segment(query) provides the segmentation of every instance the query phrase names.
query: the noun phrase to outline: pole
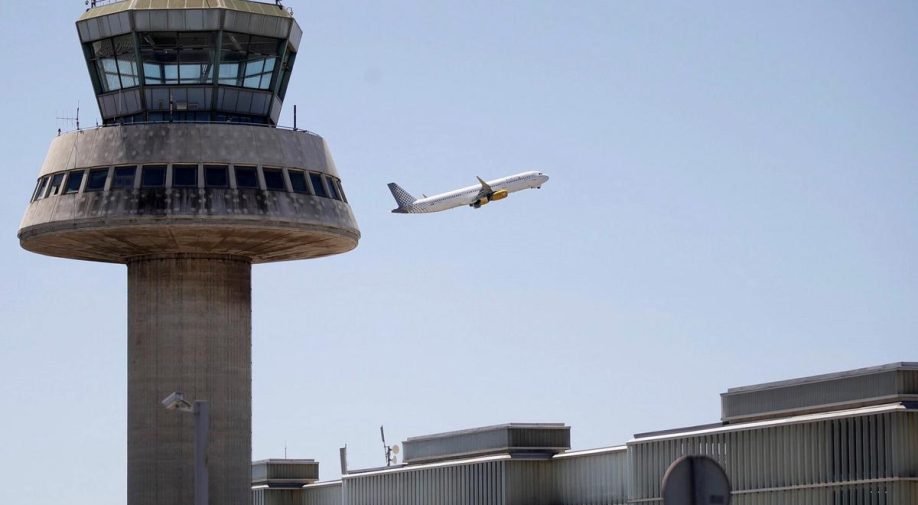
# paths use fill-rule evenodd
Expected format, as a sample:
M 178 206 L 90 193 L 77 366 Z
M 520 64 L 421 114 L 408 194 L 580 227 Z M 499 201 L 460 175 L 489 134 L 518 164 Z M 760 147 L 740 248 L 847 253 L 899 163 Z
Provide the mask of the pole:
M 194 456 L 195 460 L 194 483 L 195 490 L 194 495 L 194 505 L 208 505 L 209 501 L 209 477 L 207 467 L 207 454 L 209 423 L 209 406 L 207 401 L 195 401 L 194 405 L 195 425 L 195 445 Z

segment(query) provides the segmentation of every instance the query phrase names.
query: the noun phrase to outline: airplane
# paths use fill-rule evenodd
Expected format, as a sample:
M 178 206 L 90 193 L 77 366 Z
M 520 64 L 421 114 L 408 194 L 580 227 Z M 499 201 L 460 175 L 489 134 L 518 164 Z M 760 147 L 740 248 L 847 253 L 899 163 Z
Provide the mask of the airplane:
M 489 202 L 504 199 L 511 193 L 525 189 L 540 188 L 550 178 L 541 172 L 531 171 L 517 174 L 487 182 L 478 177 L 479 185 L 471 186 L 431 196 L 422 195 L 422 199 L 417 199 L 395 183 L 389 183 L 388 186 L 399 207 L 392 210 L 393 213 L 408 214 L 437 212 L 465 205 L 478 209 Z

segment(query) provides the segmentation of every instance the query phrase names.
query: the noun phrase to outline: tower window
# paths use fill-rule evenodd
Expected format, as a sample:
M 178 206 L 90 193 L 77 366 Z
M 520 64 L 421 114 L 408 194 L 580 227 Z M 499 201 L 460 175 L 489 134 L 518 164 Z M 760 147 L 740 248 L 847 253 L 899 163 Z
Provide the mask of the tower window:
M 205 84 L 213 82 L 214 33 L 210 32 L 149 32 L 140 34 L 140 49 L 143 66 L 145 85 Z
M 165 165 L 149 165 L 142 167 L 141 183 L 142 187 L 148 188 L 153 187 L 162 187 L 165 185 L 166 167 Z
M 33 195 L 32 201 L 34 201 L 43 198 L 45 189 L 50 178 L 46 176 L 42 178 L 38 181 L 36 189 Z
M 111 188 L 134 188 L 134 183 L 136 171 L 136 167 L 131 166 L 129 167 L 116 167 L 114 171 L 114 176 L 112 181 Z
M 330 181 L 335 184 L 338 193 L 341 198 L 341 200 L 347 203 L 347 199 L 340 182 L 340 180 L 335 179 Z
M 229 186 L 228 181 L 228 177 L 227 166 L 223 165 L 205 165 L 205 187 L 220 187 L 224 188 Z
M 102 169 L 94 169 L 90 171 L 86 187 L 84 191 L 102 191 L 104 188 L 108 173 L 107 167 Z
M 270 89 L 274 72 L 277 63 L 281 41 L 277 39 L 224 31 L 219 72 L 219 84 L 237 86 L 256 89 Z
M 273 168 L 264 168 L 263 171 L 266 189 L 276 191 L 286 191 L 286 186 L 283 179 L 283 173 L 281 169 Z
M 340 196 L 337 193 L 333 178 L 329 177 L 327 179 L 329 192 L 331 198 L 336 200 L 340 200 Z
M 288 173 L 293 191 L 297 193 L 308 193 L 308 188 L 305 177 L 305 172 L 298 170 L 288 170 Z
M 314 173 L 310 173 L 309 176 L 316 196 L 327 198 L 328 195 L 321 177 L 319 174 Z
M 75 171 L 69 172 L 64 193 L 66 194 L 75 193 L 79 191 L 84 175 L 84 171 Z
M 51 180 L 50 185 L 48 196 L 54 196 L 60 194 L 61 185 L 65 174 L 63 173 L 58 173 L 53 176 Z
M 97 75 L 102 92 L 116 91 L 121 89 L 139 86 L 139 74 L 136 59 L 133 35 L 129 34 L 113 38 L 96 41 L 88 45 L 89 57 Z
M 235 166 L 234 169 L 237 188 L 241 189 L 246 188 L 253 188 L 257 189 L 259 187 L 258 183 L 256 167 L 250 166 Z
M 197 187 L 197 175 L 198 167 L 195 165 L 173 165 L 172 172 L 172 187 Z

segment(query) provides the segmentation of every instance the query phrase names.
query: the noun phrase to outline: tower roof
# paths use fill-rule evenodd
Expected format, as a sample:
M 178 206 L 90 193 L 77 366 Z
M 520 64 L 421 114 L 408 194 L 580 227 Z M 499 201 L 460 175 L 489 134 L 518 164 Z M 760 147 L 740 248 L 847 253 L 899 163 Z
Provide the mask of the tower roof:
M 241 0 L 124 0 L 88 9 L 79 19 L 79 21 L 130 10 L 163 10 L 186 9 L 222 9 L 287 18 L 292 18 L 291 14 L 285 9 L 273 4 Z

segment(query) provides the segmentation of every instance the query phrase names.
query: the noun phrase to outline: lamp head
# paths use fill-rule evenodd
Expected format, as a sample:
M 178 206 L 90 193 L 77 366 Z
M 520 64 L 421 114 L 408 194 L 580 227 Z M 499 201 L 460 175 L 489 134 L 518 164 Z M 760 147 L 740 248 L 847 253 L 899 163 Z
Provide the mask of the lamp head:
M 192 411 L 192 405 L 184 399 L 183 393 L 179 392 L 173 392 L 164 399 L 161 402 L 167 410 L 173 410 Z

